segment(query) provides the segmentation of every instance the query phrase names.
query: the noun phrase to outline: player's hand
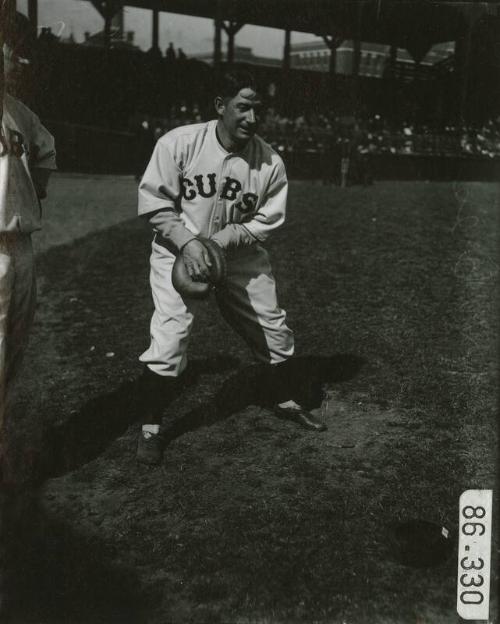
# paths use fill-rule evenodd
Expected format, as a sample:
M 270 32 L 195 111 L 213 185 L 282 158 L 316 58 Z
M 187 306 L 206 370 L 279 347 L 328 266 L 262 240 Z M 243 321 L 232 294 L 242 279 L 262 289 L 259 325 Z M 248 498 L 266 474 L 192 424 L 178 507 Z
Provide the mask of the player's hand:
M 31 175 L 34 187 L 36 192 L 39 199 L 45 199 L 47 196 L 47 187 L 51 171 L 46 169 L 35 168 L 31 170 Z
M 211 262 L 207 250 L 201 242 L 195 239 L 193 239 L 184 246 L 181 253 L 187 272 L 193 281 L 204 282 L 209 282 Z

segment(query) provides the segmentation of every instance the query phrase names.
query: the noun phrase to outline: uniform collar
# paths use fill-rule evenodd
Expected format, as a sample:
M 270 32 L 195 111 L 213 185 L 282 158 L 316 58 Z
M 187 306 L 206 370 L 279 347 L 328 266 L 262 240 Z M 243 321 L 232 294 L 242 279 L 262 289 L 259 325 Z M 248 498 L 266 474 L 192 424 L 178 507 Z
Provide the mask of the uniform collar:
M 218 148 L 225 156 L 238 155 L 242 156 L 246 153 L 249 148 L 250 144 L 254 139 L 253 135 L 250 140 L 247 142 L 242 150 L 230 152 L 223 146 L 218 136 L 217 127 L 217 120 L 213 120 L 213 139 L 216 144 Z

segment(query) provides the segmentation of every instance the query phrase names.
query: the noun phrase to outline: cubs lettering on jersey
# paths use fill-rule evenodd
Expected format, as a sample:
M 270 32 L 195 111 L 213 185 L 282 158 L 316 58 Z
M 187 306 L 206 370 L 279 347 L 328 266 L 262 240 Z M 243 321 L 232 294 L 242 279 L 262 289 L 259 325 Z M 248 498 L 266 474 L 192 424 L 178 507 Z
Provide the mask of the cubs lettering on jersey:
M 30 168 L 56 169 L 54 142 L 52 135 L 48 132 L 34 113 L 18 100 L 5 93 L 4 108 L 0 138 L 0 232 L 19 231 L 25 233 L 29 233 L 40 228 L 40 204 L 31 177 Z
M 158 141 L 139 188 L 139 215 L 152 215 L 160 211 L 164 214 L 156 221 L 152 217 L 151 222 L 169 242 L 179 249 L 196 235 L 210 237 L 225 248 L 265 240 L 270 232 L 284 222 L 286 209 L 287 181 L 284 165 L 278 154 L 258 136 L 254 136 L 241 152 L 228 153 L 217 139 L 216 132 L 217 120 L 205 123 L 181 127 L 166 134 Z
M 182 197 L 186 200 L 190 201 L 196 198 L 198 193 L 202 198 L 208 198 L 213 197 L 216 193 L 216 173 L 210 173 L 205 175 L 198 175 L 194 176 L 194 182 L 188 178 L 181 178 L 182 192 Z M 240 181 L 226 176 L 219 199 L 235 200 L 242 189 Z M 241 195 L 241 201 L 239 201 L 233 206 L 242 213 L 247 213 L 255 211 L 258 198 L 257 194 L 250 192 L 246 192 Z

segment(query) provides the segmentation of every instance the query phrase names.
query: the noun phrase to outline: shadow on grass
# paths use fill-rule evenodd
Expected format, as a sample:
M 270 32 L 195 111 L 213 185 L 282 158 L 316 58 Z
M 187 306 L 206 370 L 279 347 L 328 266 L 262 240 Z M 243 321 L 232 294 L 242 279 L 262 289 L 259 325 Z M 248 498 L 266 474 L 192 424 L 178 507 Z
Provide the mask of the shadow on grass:
M 277 366 L 265 365 L 253 365 L 240 370 L 227 379 L 211 401 L 195 408 L 169 428 L 164 434 L 167 443 L 190 431 L 203 427 L 210 426 L 225 419 L 251 405 L 270 408 L 278 402 L 293 399 L 309 410 L 320 406 L 324 398 L 324 384 L 336 382 L 348 381 L 357 375 L 364 363 L 363 359 L 358 356 L 350 354 L 338 354 L 333 356 L 308 356 L 293 358 Z
M 38 501 L 39 486 L 48 478 L 61 475 L 95 458 L 141 414 L 136 381 L 130 380 L 120 385 L 115 391 L 88 401 L 78 413 L 59 426 L 43 434 L 40 457 L 30 459 L 30 466 L 17 473 L 16 485 L 3 485 L 0 491 L 0 534 L 3 560 L 0 572 L 3 576 L 4 587 L 0 586 L 0 599 L 7 597 L 7 603 L 0 606 L 0 617 L 7 615 L 11 606 L 11 622 L 80 622 L 84 624 L 109 624 L 141 621 L 141 611 L 144 598 L 140 593 L 133 570 L 111 563 L 112 553 L 107 553 L 104 546 L 86 535 L 85 527 L 79 534 L 61 521 L 55 522 L 46 516 Z M 324 383 L 345 381 L 354 377 L 363 365 L 363 359 L 350 355 L 338 355 L 330 357 L 306 357 L 292 359 L 277 367 L 257 365 L 238 370 L 227 379 L 212 400 L 188 413 L 167 431 L 166 440 L 171 440 L 187 432 L 225 419 L 249 405 L 269 406 L 284 396 L 295 398 L 311 408 L 322 403 Z M 192 388 L 203 374 L 221 373 L 234 368 L 239 363 L 232 359 L 218 358 L 194 361 L 178 392 Z M 21 446 L 13 451 L 13 466 L 21 465 L 24 450 Z
M 45 514 L 38 501 L 38 495 L 36 489 L 3 486 L 0 491 L 2 558 L 2 577 L 0 617 L 2 622 L 30 624 L 35 622 L 95 624 L 133 623 L 141 621 L 142 602 L 134 570 L 110 564 L 110 555 L 98 540 L 77 533 L 61 522 L 53 522 Z
M 364 362 L 360 357 L 348 354 L 340 354 L 329 357 L 310 356 L 293 358 L 277 366 L 257 364 L 239 370 L 229 377 L 211 400 L 193 409 L 178 421 L 172 424 L 165 433 L 167 443 L 189 431 L 208 426 L 225 419 L 251 405 L 270 407 L 277 402 L 292 398 L 308 409 L 319 407 L 324 397 L 323 385 L 328 382 L 339 382 L 348 380 L 356 376 Z M 27 463 L 23 446 L 13 443 L 10 450 L 12 465 L 19 467 L 13 471 L 18 477 L 13 481 L 35 484 L 42 483 L 45 479 L 63 475 L 98 457 L 114 440 L 125 432 L 129 426 L 141 419 L 141 400 L 139 392 L 138 380 L 127 380 L 112 392 L 91 399 L 85 403 L 81 410 L 59 425 L 44 432 L 38 448 L 38 455 Z M 222 373 L 232 369 L 239 364 L 234 358 L 217 357 L 193 361 L 176 390 L 177 396 L 196 385 L 200 375 Z
M 44 451 L 38 470 L 40 479 L 63 475 L 96 458 L 117 438 L 124 433 L 130 425 L 141 419 L 142 404 L 139 389 L 139 380 L 126 380 L 112 392 L 90 399 L 78 413 L 69 418 L 59 426 L 46 432 L 43 445 Z M 187 372 L 181 379 L 175 393 L 180 394 L 188 387 L 195 385 L 201 374 L 219 374 L 235 368 L 239 362 L 235 358 L 218 356 L 193 360 Z

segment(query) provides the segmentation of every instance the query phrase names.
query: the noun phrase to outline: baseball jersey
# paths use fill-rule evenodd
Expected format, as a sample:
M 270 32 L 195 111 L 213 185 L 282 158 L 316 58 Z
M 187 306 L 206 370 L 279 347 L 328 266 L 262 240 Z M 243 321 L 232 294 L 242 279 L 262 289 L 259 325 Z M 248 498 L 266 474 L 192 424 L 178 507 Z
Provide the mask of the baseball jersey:
M 211 238 L 224 248 L 234 247 L 264 241 L 272 230 L 280 226 L 285 219 L 288 184 L 284 165 L 279 155 L 261 138 L 254 135 L 240 152 L 227 152 L 219 141 L 216 133 L 217 119 L 208 122 L 180 127 L 169 132 L 158 140 L 147 168 L 139 186 L 139 215 L 149 215 L 152 224 L 167 242 L 180 249 L 197 235 Z
M 0 138 L 0 232 L 19 232 L 28 233 L 41 228 L 40 203 L 29 171 L 35 168 L 56 169 L 54 140 L 52 136 L 32 111 L 17 99 L 4 93 L 4 106 Z

